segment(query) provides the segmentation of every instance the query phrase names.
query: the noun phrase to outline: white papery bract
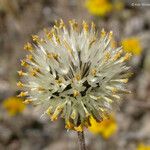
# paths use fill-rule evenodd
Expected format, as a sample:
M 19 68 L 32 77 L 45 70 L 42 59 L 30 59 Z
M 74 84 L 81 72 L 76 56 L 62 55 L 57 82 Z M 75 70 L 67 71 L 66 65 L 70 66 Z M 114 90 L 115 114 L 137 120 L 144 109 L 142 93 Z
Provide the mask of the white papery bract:
M 27 98 L 26 102 L 31 102 L 44 109 L 43 114 L 47 114 L 50 115 L 52 120 L 56 120 L 60 116 L 65 119 L 66 125 L 69 121 L 72 125 L 77 126 L 81 125 L 84 126 L 89 125 L 89 117 L 92 116 L 98 121 L 100 121 L 104 115 L 109 114 L 117 108 L 120 101 L 121 94 L 129 92 L 125 89 L 125 84 L 128 80 L 129 73 L 128 72 L 129 68 L 125 65 L 130 56 L 129 52 L 125 54 L 121 48 L 116 48 L 112 47 L 112 32 L 107 33 L 102 29 L 101 34 L 96 30 L 93 22 L 90 27 L 85 21 L 80 27 L 74 20 L 70 21 L 70 28 L 65 27 L 64 22 L 60 19 L 51 30 L 45 29 L 43 38 L 40 38 L 36 35 L 32 36 L 33 40 L 33 44 L 27 43 L 24 48 L 28 50 L 30 53 L 25 59 L 21 61 L 21 65 L 24 66 L 26 71 L 18 71 L 19 75 L 22 76 L 22 81 L 19 81 L 17 85 L 23 88 L 24 92 L 20 92 L 19 96 L 26 96 Z

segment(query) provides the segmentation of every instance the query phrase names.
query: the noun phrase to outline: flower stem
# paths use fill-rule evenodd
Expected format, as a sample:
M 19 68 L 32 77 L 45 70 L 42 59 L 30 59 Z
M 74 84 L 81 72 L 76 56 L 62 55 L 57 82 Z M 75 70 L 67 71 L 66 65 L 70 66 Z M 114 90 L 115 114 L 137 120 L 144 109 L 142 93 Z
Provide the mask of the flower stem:
M 77 132 L 78 136 L 79 146 L 79 150 L 86 150 L 85 143 L 84 132 L 83 131 L 81 132 Z

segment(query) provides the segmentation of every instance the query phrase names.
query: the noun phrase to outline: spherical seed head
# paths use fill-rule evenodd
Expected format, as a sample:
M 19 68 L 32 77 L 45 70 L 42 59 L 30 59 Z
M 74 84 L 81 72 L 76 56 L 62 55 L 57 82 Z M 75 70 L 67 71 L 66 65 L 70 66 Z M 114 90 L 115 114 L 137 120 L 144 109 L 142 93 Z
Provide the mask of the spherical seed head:
M 101 121 L 103 116 L 109 114 L 117 108 L 120 101 L 120 95 L 128 92 L 125 87 L 129 73 L 125 73 L 130 69 L 125 65 L 131 54 L 124 54 L 121 48 L 115 48 L 111 46 L 112 32 L 106 33 L 103 28 L 100 36 L 95 29 L 95 25 L 91 24 L 91 27 L 84 21 L 81 28 L 74 19 L 70 21 L 70 28 L 66 28 L 62 20 L 56 22 L 56 24 L 50 31 L 46 29 L 44 31 L 45 35 L 41 39 L 37 36 L 33 36 L 34 47 L 32 51 L 28 51 L 32 54 L 28 55 L 31 59 L 29 57 L 22 61 L 22 66 L 24 66 L 26 70 L 23 77 L 24 83 L 19 84 L 26 92 L 19 95 L 20 96 L 27 96 L 34 104 L 39 105 L 40 108 L 44 108 L 43 114 L 49 114 L 52 120 L 56 120 L 59 116 L 65 119 L 67 125 L 69 121 L 74 127 L 80 126 L 84 127 L 90 125 L 89 119 L 92 115 L 97 121 Z

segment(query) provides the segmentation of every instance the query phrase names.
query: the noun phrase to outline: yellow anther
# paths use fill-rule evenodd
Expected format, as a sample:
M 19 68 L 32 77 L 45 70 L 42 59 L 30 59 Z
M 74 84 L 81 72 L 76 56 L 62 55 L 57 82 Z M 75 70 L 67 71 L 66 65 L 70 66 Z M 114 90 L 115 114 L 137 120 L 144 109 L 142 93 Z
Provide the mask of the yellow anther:
M 109 39 L 112 39 L 113 35 L 113 31 L 110 31 L 109 35 Z
M 96 28 L 96 24 L 95 26 L 94 22 L 91 23 L 91 27 L 94 31 Z
M 47 116 L 48 115 L 51 115 L 52 111 L 52 107 L 49 107 L 46 111 Z
M 109 52 L 106 52 L 105 57 L 105 61 L 108 61 L 111 57 Z
M 65 25 L 62 19 L 60 19 L 59 27 L 60 29 L 64 27 L 65 27 Z
M 119 50 L 121 51 L 117 52 L 113 58 L 113 61 L 115 61 L 119 58 L 120 58 L 123 52 L 123 50 Z
M 30 54 L 31 55 L 26 55 L 27 60 L 33 61 L 31 60 L 33 60 L 33 56 Z
M 23 60 L 21 60 L 21 66 L 26 67 L 28 66 L 27 62 L 26 62 Z
M 62 110 L 64 108 L 62 106 L 58 106 L 55 110 L 52 116 L 51 117 L 51 121 L 53 121 L 57 120 L 58 116 Z
M 113 93 L 116 93 L 118 91 L 117 88 L 112 87 L 114 88 L 111 89 Z
M 58 20 L 53 21 L 55 22 L 55 25 L 53 26 L 59 27 L 59 23 Z
M 61 44 L 60 39 L 58 36 L 55 36 L 56 42 L 59 44 Z
M 46 43 L 46 40 L 43 38 L 41 38 L 40 41 L 42 43 Z
M 50 58 L 58 59 L 58 54 L 54 53 L 47 53 L 47 57 Z
M 21 70 L 19 71 L 18 72 L 18 73 L 19 76 L 23 76 L 27 73 L 25 73 Z
M 88 24 L 84 21 L 83 21 L 82 25 L 83 23 L 83 28 L 86 33 L 89 29 L 89 28 Z
M 74 125 L 68 120 L 66 122 L 65 128 L 68 129 L 74 129 Z
M 70 20 L 69 22 L 71 27 L 75 30 L 78 28 L 78 23 L 74 20 Z
M 127 79 L 121 79 L 119 80 L 123 83 L 127 83 L 129 79 L 125 78 Z
M 74 20 L 69 20 L 70 27 L 71 25 L 72 27 L 72 25 L 74 22 Z
M 116 95 L 111 95 L 114 97 L 118 99 L 120 99 L 120 96 Z
M 128 81 L 127 77 L 126 79 L 122 79 L 110 80 L 113 81 L 124 83 L 127 83 Z
M 101 37 L 105 37 L 106 35 L 106 31 L 105 33 L 104 27 L 101 31 Z
M 41 73 L 41 72 L 39 68 L 35 68 L 36 72 Z
M 55 32 L 53 32 L 52 35 L 55 39 L 58 44 L 62 43 L 60 41 L 60 37 L 59 39 L 58 34 L 57 36 Z
M 31 72 L 30 71 L 31 76 L 36 76 L 39 71 L 40 74 L 40 69 L 38 68 L 33 68 Z
M 32 35 L 32 40 L 37 43 L 40 41 L 39 38 L 39 36 L 37 35 Z
M 53 28 L 51 28 L 50 32 L 52 35 L 52 37 L 55 33 L 56 36 L 55 29 Z
M 108 98 L 109 97 L 104 97 L 104 98 L 107 102 L 112 103 L 113 102 L 112 99 Z
M 53 58 L 53 57 L 52 53 L 47 53 L 47 57 L 49 58 Z
M 125 53 L 127 54 L 123 57 L 122 62 L 127 61 L 131 58 L 132 54 L 130 53 Z
M 73 27 L 74 30 L 77 30 L 78 28 L 78 23 L 76 22 L 74 22 Z
M 63 82 L 61 81 L 63 80 L 60 79 L 56 80 L 56 82 L 57 84 L 61 84 Z
M 82 132 L 83 130 L 83 126 L 81 125 L 77 126 L 79 127 L 74 127 L 74 131 L 75 130 L 78 132 Z
M 79 132 L 82 132 L 83 130 L 83 125 L 80 124 L 79 126 L 76 126 L 68 120 L 66 122 L 65 128 L 75 130 Z
M 17 86 L 22 88 L 23 86 L 24 88 L 24 85 L 20 80 L 17 84 Z
M 37 72 L 34 68 L 30 73 L 31 76 L 36 76 L 37 74 Z
M 23 97 L 27 96 L 28 92 L 22 92 L 16 97 Z
M 54 59 L 58 59 L 58 54 L 54 53 L 53 54 Z
M 106 89 L 108 89 L 112 91 L 112 93 L 115 93 L 119 90 L 118 89 L 114 87 L 106 86 Z
M 52 36 L 52 32 L 47 29 L 44 29 L 44 31 L 46 35 L 49 40 L 51 39 L 53 35 Z
M 96 76 L 97 70 L 95 68 L 91 70 L 91 74 L 94 76 Z
M 24 47 L 25 50 L 32 51 L 33 49 L 32 44 L 28 42 L 28 43 L 25 44 Z
M 77 81 L 81 80 L 81 76 L 82 75 L 78 74 L 75 76 L 75 78 Z
M 33 102 L 34 101 L 30 99 L 26 99 L 23 103 L 25 104 L 29 104 Z
M 72 112 L 70 117 L 74 120 L 76 118 L 77 114 L 76 110 L 74 109 Z
M 90 115 L 90 114 L 87 110 L 86 108 L 85 113 L 86 113 L 86 117 L 89 117 Z
M 31 76 L 36 76 L 38 74 L 34 71 L 31 71 L 30 75 L 31 73 Z
M 78 92 L 80 91 L 74 90 L 73 95 L 75 97 L 79 96 L 80 93 Z
M 132 76 L 135 74 L 133 72 L 130 72 L 123 75 L 127 78 L 133 77 Z
M 48 39 L 51 40 L 53 36 L 51 32 L 49 32 L 46 34 Z
M 37 90 L 40 92 L 42 92 L 46 90 L 42 87 L 38 87 Z

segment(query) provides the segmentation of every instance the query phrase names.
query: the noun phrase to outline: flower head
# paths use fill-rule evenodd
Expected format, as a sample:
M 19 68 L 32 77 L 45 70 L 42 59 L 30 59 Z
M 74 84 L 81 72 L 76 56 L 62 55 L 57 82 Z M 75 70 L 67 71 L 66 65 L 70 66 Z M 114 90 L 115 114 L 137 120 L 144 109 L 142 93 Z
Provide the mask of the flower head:
M 113 135 L 117 130 L 117 124 L 115 119 L 112 115 L 110 118 L 107 118 L 102 121 L 103 122 L 97 122 L 92 116 L 90 119 L 91 126 L 87 129 L 90 129 L 88 130 L 95 134 L 100 134 L 103 138 L 107 139 Z
M 15 97 L 9 97 L 9 98 L 3 101 L 3 106 L 7 111 L 9 114 L 9 115 L 13 116 L 17 114 L 22 112 L 25 108 L 25 104 L 21 103 L 23 102 L 22 99 Z
M 110 0 L 87 0 L 85 6 L 86 4 L 86 7 L 91 14 L 101 16 L 105 16 L 112 11 L 113 7 L 113 5 L 108 1 Z
M 33 40 L 33 44 L 28 43 L 24 46 L 30 53 L 25 59 L 21 61 L 21 65 L 25 67 L 25 71 L 19 71 L 18 74 L 23 77 L 21 82 L 20 80 L 17 85 L 25 90 L 17 96 L 27 96 L 27 103 L 31 102 L 44 109 L 43 114 L 48 114 L 51 118 L 52 121 L 57 119 L 59 116 L 65 119 L 66 125 L 68 125 L 68 122 L 75 127 L 82 126 L 82 127 L 91 125 L 89 119 L 91 116 L 98 121 L 102 121 L 102 116 L 107 115 L 116 109 L 120 101 L 120 95 L 124 93 L 129 93 L 125 87 L 125 83 L 128 81 L 129 73 L 125 72 L 130 68 L 125 65 L 125 62 L 132 56 L 128 53 L 124 54 L 122 48 L 112 48 L 111 44 L 112 32 L 107 34 L 103 29 L 101 35 L 96 31 L 94 23 L 91 24 L 91 28 L 86 22 L 83 22 L 82 27 L 78 25 L 76 21 L 72 20 L 70 22 L 70 29 L 67 28 L 61 19 L 59 23 L 58 20 L 51 30 L 45 29 L 43 38 L 40 38 L 36 35 L 32 36 Z
M 133 54 L 134 55 L 140 55 L 142 51 L 142 47 L 138 38 L 134 37 L 130 37 L 132 38 L 123 39 L 121 43 L 123 47 L 123 49 L 127 52 L 129 52 Z

